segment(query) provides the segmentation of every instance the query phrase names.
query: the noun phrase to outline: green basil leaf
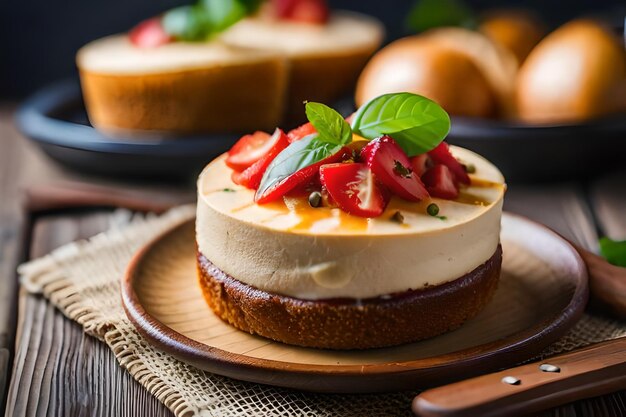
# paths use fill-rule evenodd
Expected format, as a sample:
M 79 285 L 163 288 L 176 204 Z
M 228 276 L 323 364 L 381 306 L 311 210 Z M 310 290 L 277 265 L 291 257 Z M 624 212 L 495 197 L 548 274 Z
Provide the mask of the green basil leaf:
M 370 140 L 385 135 L 391 136 L 403 149 L 409 156 L 413 156 L 424 153 L 433 149 L 445 138 L 450 129 L 450 118 L 443 108 L 433 101 L 425 97 L 410 93 L 392 93 L 383 95 L 373 99 L 359 108 L 353 119 L 352 126 L 353 132 Z
M 603 257 L 610 263 L 617 266 L 626 267 L 626 241 L 614 241 L 606 237 L 599 240 L 600 247 L 600 251 Z
M 408 14 L 406 23 L 409 28 L 417 32 L 422 32 L 436 27 L 453 26 L 459 26 L 474 29 L 478 26 L 478 20 L 472 10 L 461 0 L 418 0 Z
M 247 15 L 247 8 L 238 0 L 201 0 L 200 4 L 205 10 L 211 25 L 211 32 L 220 32 L 231 26 Z
M 211 32 L 212 24 L 208 15 L 205 9 L 196 5 L 190 6 L 181 6 L 168 11 L 163 17 L 162 21 L 164 29 L 170 35 L 179 40 L 190 41 L 198 41 L 206 39 Z
M 293 143 L 276 156 L 267 169 L 263 176 L 260 186 L 257 191 L 257 196 L 263 195 L 268 190 L 280 182 L 294 173 L 318 162 L 338 152 L 343 147 L 340 145 L 322 141 L 314 134 Z
M 350 126 L 338 112 L 331 108 L 323 104 L 314 102 L 307 102 L 305 108 L 307 117 L 317 131 L 319 136 L 319 140 L 330 143 L 343 145 L 352 141 L 352 131 Z
M 256 13 L 259 9 L 264 0 L 240 0 L 240 2 L 246 9 L 248 15 Z

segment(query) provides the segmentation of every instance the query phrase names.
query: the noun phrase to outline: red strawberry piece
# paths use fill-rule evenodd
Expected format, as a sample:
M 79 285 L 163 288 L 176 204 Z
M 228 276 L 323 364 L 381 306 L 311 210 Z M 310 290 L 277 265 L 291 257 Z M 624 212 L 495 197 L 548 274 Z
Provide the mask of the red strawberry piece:
M 159 46 L 171 42 L 173 39 L 163 28 L 160 17 L 153 17 L 155 18 L 148 19 L 140 23 L 129 32 L 130 41 L 136 46 L 143 48 L 150 48 Z
M 330 14 L 328 6 L 325 0 L 273 0 L 273 4 L 276 15 L 282 19 L 291 20 L 304 23 L 322 24 L 327 22 Z
M 379 216 L 383 213 L 388 202 L 384 192 L 378 184 L 376 180 L 375 175 L 369 167 L 363 163 L 340 163 L 324 165 L 320 168 L 320 180 L 325 188 L 339 208 L 348 213 L 357 216 L 370 218 Z
M 321 191 L 323 206 L 327 207 L 336 208 L 338 207 L 326 188 L 326 187 L 321 186 Z
M 242 172 L 233 171 L 232 178 L 234 183 L 256 190 L 260 185 L 263 175 L 267 168 L 277 155 L 289 145 L 289 141 L 287 135 L 282 130 L 277 128 L 270 141 L 275 144 L 263 157 L 247 168 Z
M 270 188 L 266 190 L 261 194 L 257 193 L 255 196 L 255 202 L 259 204 L 265 204 L 277 200 L 298 187 L 309 183 L 315 180 L 322 165 L 339 162 L 351 156 L 351 152 L 348 148 L 343 147 L 336 153 L 320 161 L 299 170 L 278 182 Z
M 455 178 L 452 172 L 446 165 L 438 164 L 427 170 L 422 179 L 426 185 L 427 189 L 431 196 L 446 199 L 453 199 L 459 196 L 459 190 L 456 184 Z
M 408 157 L 395 141 L 390 136 L 383 136 L 383 137 L 375 139 L 368 143 L 361 151 L 361 158 L 373 172 L 379 180 L 395 194 L 404 199 L 411 201 L 419 201 L 428 197 L 428 193 L 420 179 L 419 175 L 413 172 L 412 165 Z
M 448 167 L 453 174 L 455 179 L 457 182 L 469 185 L 471 181 L 464 167 L 450 152 L 448 144 L 442 141 L 437 147 L 427 153 L 436 164 L 442 164 Z
M 289 142 L 292 143 L 317 132 L 313 125 L 309 122 L 302 125 L 288 132 Z
M 231 168 L 237 171 L 242 171 L 249 167 L 259 160 L 273 148 L 276 142 L 280 139 L 280 135 L 271 135 L 265 132 L 258 131 L 244 136 L 228 151 L 228 156 L 225 163 Z
M 411 164 L 413 171 L 417 176 L 421 177 L 432 164 L 430 160 L 428 153 L 419 155 L 410 158 Z
M 299 0 L 272 0 L 271 2 L 275 15 L 280 18 L 286 18 L 290 16 L 296 4 Z

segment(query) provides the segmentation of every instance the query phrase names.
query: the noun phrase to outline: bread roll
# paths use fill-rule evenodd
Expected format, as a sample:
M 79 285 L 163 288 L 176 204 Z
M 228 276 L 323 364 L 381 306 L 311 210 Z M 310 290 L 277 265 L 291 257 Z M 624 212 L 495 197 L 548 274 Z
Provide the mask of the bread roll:
M 626 56 L 623 45 L 608 29 L 591 20 L 577 20 L 566 24 L 549 35 L 532 51 L 521 69 L 517 83 L 516 99 L 520 118 L 533 123 L 545 123 L 576 122 L 613 113 L 626 111 Z

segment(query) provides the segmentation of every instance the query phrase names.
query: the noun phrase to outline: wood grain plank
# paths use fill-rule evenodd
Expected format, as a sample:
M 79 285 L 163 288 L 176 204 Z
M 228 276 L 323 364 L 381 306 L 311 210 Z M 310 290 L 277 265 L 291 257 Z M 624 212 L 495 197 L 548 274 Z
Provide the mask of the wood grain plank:
M 590 199 L 592 203 L 600 225 L 604 234 L 613 239 L 620 240 L 626 240 L 626 171 L 624 171 L 601 179 L 593 183 L 590 187 Z
M 10 351 L 6 348 L 0 348 L 0 410 L 4 409 L 6 387 L 8 383 L 9 369 Z
M 20 297 L 21 307 L 17 351 L 6 416 L 135 416 L 139 415 L 162 416 L 172 416 L 171 412 L 166 408 L 119 366 L 113 354 L 106 345 L 91 337 L 84 334 L 80 326 L 67 319 L 43 298 L 22 293 Z M 74 217 L 49 216 L 37 223 L 34 232 L 32 251 L 33 256 L 42 255 L 64 243 L 99 232 L 108 224 L 109 214 L 93 213 Z
M 548 226 L 570 240 L 589 250 L 596 251 L 598 238 L 591 208 L 586 202 L 585 191 L 583 187 L 577 184 L 567 183 L 568 184 L 544 185 L 514 185 L 509 188 L 505 197 L 505 209 L 525 216 Z

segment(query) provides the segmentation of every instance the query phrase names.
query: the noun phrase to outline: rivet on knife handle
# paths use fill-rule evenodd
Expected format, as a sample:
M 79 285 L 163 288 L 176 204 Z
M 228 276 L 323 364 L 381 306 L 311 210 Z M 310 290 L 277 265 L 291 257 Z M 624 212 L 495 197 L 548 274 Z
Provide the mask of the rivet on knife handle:
M 479 417 L 524 415 L 581 399 L 605 394 L 626 388 L 626 337 L 597 344 L 572 352 L 552 357 L 547 361 L 537 362 L 428 390 L 417 396 L 413 402 L 413 410 L 416 415 L 424 417 Z

